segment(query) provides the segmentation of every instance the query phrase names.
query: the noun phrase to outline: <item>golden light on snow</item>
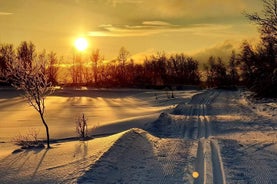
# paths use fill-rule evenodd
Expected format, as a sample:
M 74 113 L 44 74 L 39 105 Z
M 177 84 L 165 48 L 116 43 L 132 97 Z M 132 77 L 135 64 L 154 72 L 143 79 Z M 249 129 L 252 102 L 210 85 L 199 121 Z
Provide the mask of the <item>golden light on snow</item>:
M 195 178 L 195 179 L 199 177 L 199 173 L 196 171 L 195 170 L 192 174 L 193 178 Z
M 88 46 L 88 42 L 85 38 L 81 37 L 76 39 L 74 44 L 75 44 L 76 49 L 80 51 L 84 51 Z

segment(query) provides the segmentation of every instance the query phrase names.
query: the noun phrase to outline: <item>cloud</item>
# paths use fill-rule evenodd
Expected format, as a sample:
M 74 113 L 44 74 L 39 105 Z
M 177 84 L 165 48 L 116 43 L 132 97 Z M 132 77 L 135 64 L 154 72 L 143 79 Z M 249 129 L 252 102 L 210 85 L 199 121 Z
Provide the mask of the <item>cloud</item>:
M 146 21 L 142 22 L 143 25 L 147 25 L 158 26 L 169 26 L 173 25 L 169 23 L 164 21 Z
M 115 7 L 120 4 L 139 4 L 143 2 L 142 0 L 108 0 L 108 3 L 112 4 L 113 7 Z
M 200 23 L 209 20 L 210 22 L 219 20 L 224 22 L 229 21 L 236 19 L 242 18 L 242 11 L 246 9 L 251 10 L 256 9 L 256 4 L 261 0 L 195 0 L 191 1 L 187 0 L 92 0 L 88 2 L 92 2 L 90 7 L 94 9 L 94 11 L 102 15 L 107 15 L 111 18 L 118 18 L 122 21 L 126 21 L 161 20 L 167 21 L 174 20 L 179 23 L 183 22 L 193 22 L 197 21 Z
M 197 24 L 188 26 L 184 26 L 176 25 L 166 22 L 162 21 L 144 21 L 140 24 L 136 25 L 114 25 L 110 24 L 100 25 L 94 30 L 89 32 L 88 34 L 89 36 L 98 37 L 118 37 L 143 36 L 147 36 L 157 34 L 167 33 L 178 32 L 186 33 L 192 35 L 199 35 L 197 36 L 210 35 L 214 34 L 218 35 L 222 34 L 222 36 L 226 34 L 226 30 L 227 31 L 232 27 L 228 25 L 205 24 Z
M 143 62 L 145 59 L 150 57 L 158 52 L 157 50 L 153 48 L 150 48 L 144 51 L 133 54 L 131 57 L 135 62 L 139 64 L 143 63 Z
M 243 0 L 198 0 L 189 1 L 187 0 L 142 0 L 143 2 L 139 4 L 140 8 L 139 9 L 143 11 L 146 16 L 148 15 L 150 16 L 159 17 L 164 19 L 169 18 L 179 18 L 181 17 L 185 19 L 195 18 L 216 17 L 220 16 L 223 17 L 241 13 L 241 11 L 247 8 L 250 8 L 247 3 Z M 258 0 L 251 0 L 256 1 Z
M 11 15 L 14 13 L 4 12 L 0 12 L 0 16 L 4 16 Z
M 192 52 L 190 55 L 200 61 L 200 63 L 204 63 L 207 62 L 207 61 L 210 56 L 219 57 L 220 57 L 224 60 L 222 61 L 228 62 L 229 59 L 232 52 L 233 51 L 238 51 L 240 47 L 241 41 L 242 40 L 225 40 L 224 42 L 218 43 L 214 45 L 205 49 L 200 50 Z

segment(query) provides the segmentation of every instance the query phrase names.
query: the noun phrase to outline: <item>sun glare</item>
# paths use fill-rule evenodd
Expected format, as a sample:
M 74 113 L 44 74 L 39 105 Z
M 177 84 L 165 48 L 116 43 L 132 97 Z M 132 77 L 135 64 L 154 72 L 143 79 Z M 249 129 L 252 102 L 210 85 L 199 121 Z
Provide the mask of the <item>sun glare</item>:
M 88 46 L 88 42 L 85 38 L 81 37 L 79 39 L 78 37 L 75 41 L 75 45 L 76 49 L 80 51 L 84 51 Z

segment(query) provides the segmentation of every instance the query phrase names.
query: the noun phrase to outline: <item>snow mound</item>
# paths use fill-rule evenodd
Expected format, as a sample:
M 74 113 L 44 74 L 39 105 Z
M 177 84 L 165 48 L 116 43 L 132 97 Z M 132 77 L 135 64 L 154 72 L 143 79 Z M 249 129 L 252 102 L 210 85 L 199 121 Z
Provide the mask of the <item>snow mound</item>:
M 123 132 L 106 153 L 104 153 L 82 176 L 78 178 L 77 183 L 92 183 L 96 184 L 111 183 L 124 183 L 133 184 L 142 183 L 146 184 L 161 183 L 188 183 L 189 178 L 191 171 L 187 166 L 191 163 L 194 157 L 192 153 L 189 151 L 194 144 L 190 142 L 182 139 L 160 139 L 148 133 L 147 131 L 136 128 Z
M 147 124 L 145 129 L 151 133 L 152 134 L 158 137 L 169 138 L 179 138 L 183 136 L 183 131 L 186 125 L 182 120 L 183 119 L 178 116 L 170 114 L 164 112 L 160 114 L 159 118 L 155 121 L 149 124 Z
M 138 173 L 143 170 L 151 168 L 156 169 L 157 165 L 153 162 L 154 154 L 154 150 L 155 144 L 159 139 L 151 135 L 147 132 L 143 130 L 137 128 L 133 128 L 122 133 L 120 138 L 113 144 L 107 152 L 103 154 L 101 158 L 94 164 L 91 167 L 83 176 L 78 179 L 78 183 L 106 183 L 110 181 L 117 183 L 121 183 L 123 180 L 128 183 L 135 183 L 141 179 Z
M 260 115 L 275 118 L 277 118 L 277 99 L 261 98 L 255 98 L 253 94 L 250 92 L 243 92 L 242 95 L 241 103 L 250 107 L 252 110 L 253 111 Z

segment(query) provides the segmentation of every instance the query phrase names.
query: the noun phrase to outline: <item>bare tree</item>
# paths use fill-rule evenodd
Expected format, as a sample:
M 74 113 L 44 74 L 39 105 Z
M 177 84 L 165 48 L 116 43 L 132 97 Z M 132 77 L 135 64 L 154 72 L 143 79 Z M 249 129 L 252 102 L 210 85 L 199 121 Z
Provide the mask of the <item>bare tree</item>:
M 14 48 L 12 44 L 2 44 L 4 45 L 0 45 L 0 83 L 2 79 L 3 80 L 6 80 L 7 70 L 8 64 L 12 62 L 16 57 Z
M 258 49 L 252 54 L 248 54 L 246 59 L 243 57 L 240 58 L 240 62 L 242 66 L 250 66 L 251 75 L 247 74 L 244 78 L 250 81 L 248 87 L 252 90 L 258 95 L 263 96 L 276 96 L 277 92 L 277 84 L 275 79 L 276 75 L 275 69 L 277 68 L 277 0 L 262 0 L 264 5 L 263 14 L 253 13 L 245 13 L 246 16 L 250 21 L 255 23 L 258 27 L 260 32 L 260 36 L 262 41 L 259 45 Z M 245 56 L 245 50 L 242 50 L 242 56 Z M 255 57 L 250 57 L 250 63 L 247 59 L 252 55 Z M 245 72 L 242 73 L 245 74 Z
M 9 79 L 14 87 L 24 91 L 24 96 L 28 102 L 39 114 L 46 131 L 47 141 L 47 148 L 50 148 L 50 144 L 49 129 L 44 117 L 45 111 L 45 98 L 53 92 L 52 84 L 49 81 L 45 72 L 45 66 L 44 62 L 39 61 L 30 65 L 24 64 L 19 60 L 15 60 L 12 64 L 8 65 L 8 73 Z
M 50 52 L 48 55 L 47 72 L 49 83 L 50 81 L 53 85 L 57 85 L 58 83 L 58 75 L 59 69 L 58 64 L 58 60 L 57 56 L 55 52 Z
M 228 66 L 229 70 L 229 72 L 230 84 L 234 86 L 237 85 L 238 85 L 239 81 L 239 76 L 237 68 L 237 63 L 235 51 L 232 51 L 231 56 L 229 60 Z
M 24 67 L 25 68 L 29 66 L 32 66 L 32 62 L 34 59 L 36 55 L 35 49 L 35 45 L 31 42 L 27 43 L 29 42 L 23 41 L 19 46 L 17 49 L 17 55 L 18 61 L 19 59 L 21 63 Z
M 99 73 L 99 67 L 103 61 L 104 59 L 104 58 L 101 54 L 99 49 L 95 49 L 97 50 L 92 51 L 90 58 L 90 60 L 92 63 L 93 75 L 94 79 L 94 83 L 97 85 L 98 85 Z
M 251 21 L 252 21 L 258 25 L 261 33 L 262 39 L 269 44 L 272 44 L 273 41 L 276 45 L 277 37 L 277 0 L 263 0 L 264 7 L 263 12 L 263 16 L 262 16 L 257 13 L 256 12 L 251 14 L 247 13 L 245 13 L 246 17 Z
M 72 79 L 72 83 L 76 88 L 78 85 L 82 85 L 83 81 L 84 83 L 83 77 L 84 69 L 84 65 L 82 59 L 82 55 L 83 54 L 75 52 L 77 53 L 74 53 L 73 57 L 73 61 L 72 66 L 70 70 Z
M 126 67 L 130 53 L 125 47 L 121 47 L 119 51 L 118 57 L 117 58 L 119 70 L 117 71 L 119 71 L 118 75 L 119 75 L 118 77 L 120 80 L 121 85 L 126 85 L 126 76 L 127 74 Z

